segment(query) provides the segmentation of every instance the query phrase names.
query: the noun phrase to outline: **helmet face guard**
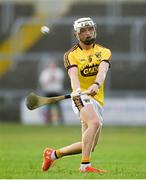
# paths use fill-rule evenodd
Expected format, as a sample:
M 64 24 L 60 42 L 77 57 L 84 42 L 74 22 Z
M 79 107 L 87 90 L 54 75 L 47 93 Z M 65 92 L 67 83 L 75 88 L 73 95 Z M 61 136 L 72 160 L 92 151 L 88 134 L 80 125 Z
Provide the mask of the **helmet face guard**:
M 96 25 L 91 18 L 87 17 L 83 18 L 81 18 L 75 21 L 73 27 L 74 25 L 74 31 L 78 34 L 76 36 L 79 41 L 80 41 L 79 35 L 81 28 L 89 27 L 93 27 L 94 31 L 94 37 L 92 38 L 87 38 L 83 43 L 87 45 L 89 45 L 95 42 L 96 36 Z

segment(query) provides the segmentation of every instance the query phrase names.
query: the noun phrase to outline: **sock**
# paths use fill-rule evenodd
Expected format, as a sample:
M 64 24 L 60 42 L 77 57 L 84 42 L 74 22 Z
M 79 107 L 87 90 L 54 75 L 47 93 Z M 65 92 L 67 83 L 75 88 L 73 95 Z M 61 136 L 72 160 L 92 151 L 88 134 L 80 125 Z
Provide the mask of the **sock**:
M 85 170 L 86 167 L 91 166 L 89 158 L 82 158 L 80 168 L 81 170 Z
M 81 164 L 80 167 L 81 170 L 85 170 L 85 168 L 91 166 L 91 163 L 87 163 L 89 164 Z
M 51 156 L 52 160 L 55 160 L 61 158 L 62 156 L 59 149 L 58 150 L 54 150 Z

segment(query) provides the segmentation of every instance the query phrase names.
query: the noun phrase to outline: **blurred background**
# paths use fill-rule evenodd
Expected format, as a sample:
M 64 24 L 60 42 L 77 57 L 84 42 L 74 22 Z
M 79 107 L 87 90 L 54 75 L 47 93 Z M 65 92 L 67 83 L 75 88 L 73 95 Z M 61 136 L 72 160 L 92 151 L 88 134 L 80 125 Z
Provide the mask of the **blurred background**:
M 105 125 L 146 125 L 146 0 L 92 0 L 88 1 L 84 0 L 79 1 L 75 0 L 27 0 L 23 1 L 17 0 L 0 0 L 0 122 L 14 122 L 26 124 L 48 124 L 44 117 L 45 108 L 39 108 L 38 110 L 30 111 L 25 107 L 25 98 L 28 93 L 33 91 L 41 95 L 41 88 L 39 82 L 39 77 L 42 70 L 49 62 L 55 62 L 64 72 L 63 93 L 71 93 L 70 84 L 67 73 L 64 68 L 63 61 L 63 54 L 74 45 L 76 41 L 73 35 L 73 23 L 77 18 L 84 17 L 91 17 L 97 24 L 97 42 L 111 50 L 113 54 L 112 62 L 106 82 L 105 93 L 105 108 L 104 113 Z M 61 101 L 63 123 L 68 124 L 80 124 L 75 116 L 71 108 L 71 104 L 70 100 Z M 44 36 L 40 31 L 41 25 L 47 25 L 50 29 L 50 33 Z

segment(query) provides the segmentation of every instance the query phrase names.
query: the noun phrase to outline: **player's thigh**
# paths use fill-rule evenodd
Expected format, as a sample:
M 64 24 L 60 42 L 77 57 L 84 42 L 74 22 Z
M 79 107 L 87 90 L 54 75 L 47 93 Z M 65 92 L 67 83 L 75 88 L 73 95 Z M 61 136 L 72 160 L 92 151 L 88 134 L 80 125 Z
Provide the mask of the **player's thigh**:
M 83 96 L 80 96 L 76 98 L 72 99 L 72 106 L 74 111 L 78 118 L 82 120 L 82 121 L 88 122 L 89 119 L 93 120 L 91 121 L 96 120 L 94 121 L 99 120 L 100 122 L 101 125 L 102 123 L 102 115 L 103 109 L 100 104 L 96 101 L 90 96 L 86 95 L 81 95 Z M 90 106 L 87 106 L 88 105 Z M 86 120 L 87 118 L 87 121 Z
M 95 109 L 94 109 L 92 104 L 88 104 L 84 106 L 80 111 L 80 120 L 81 118 L 83 122 L 84 121 L 87 125 L 94 124 L 95 126 L 100 124 L 100 121 L 99 116 L 98 118 L 96 111 L 95 113 Z

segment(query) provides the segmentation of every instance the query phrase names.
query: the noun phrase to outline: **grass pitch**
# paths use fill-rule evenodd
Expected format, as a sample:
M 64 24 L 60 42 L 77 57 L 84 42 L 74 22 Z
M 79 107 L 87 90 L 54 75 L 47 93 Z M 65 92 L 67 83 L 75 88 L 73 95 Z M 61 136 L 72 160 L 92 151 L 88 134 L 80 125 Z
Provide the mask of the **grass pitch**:
M 123 127 L 103 127 L 101 135 L 100 141 L 95 151 L 92 155 L 92 163 L 94 167 L 110 170 L 110 172 L 101 174 L 95 173 L 80 173 L 78 170 L 80 162 L 80 155 L 65 157 L 59 160 L 57 160 L 55 166 L 45 173 L 41 172 L 42 157 L 42 153 L 45 147 L 50 146 L 48 147 L 58 148 L 75 142 L 80 140 L 80 127 L 76 126 L 71 127 L 69 126 L 51 127 L 53 126 L 24 126 L 16 124 L 0 124 L 0 178 L 6 179 L 10 178 L 37 179 L 131 179 L 142 179 L 146 178 L 146 127 L 137 128 Z

